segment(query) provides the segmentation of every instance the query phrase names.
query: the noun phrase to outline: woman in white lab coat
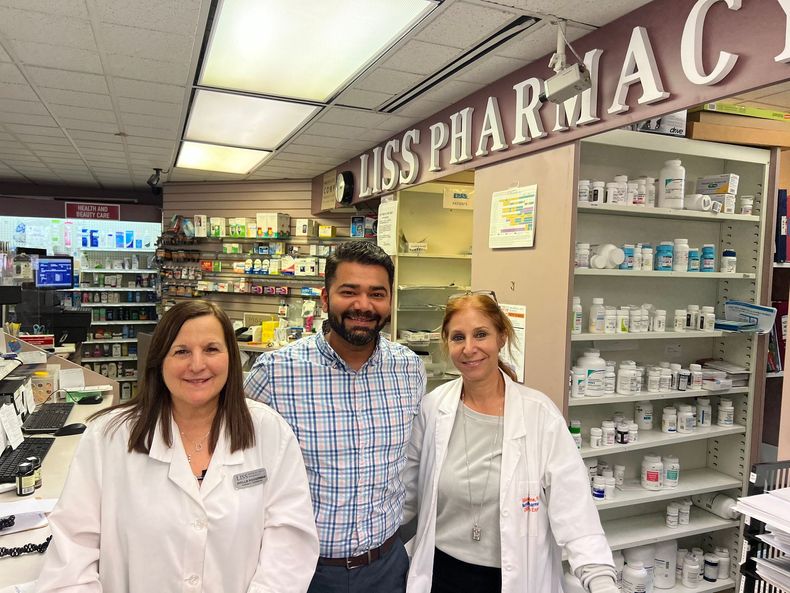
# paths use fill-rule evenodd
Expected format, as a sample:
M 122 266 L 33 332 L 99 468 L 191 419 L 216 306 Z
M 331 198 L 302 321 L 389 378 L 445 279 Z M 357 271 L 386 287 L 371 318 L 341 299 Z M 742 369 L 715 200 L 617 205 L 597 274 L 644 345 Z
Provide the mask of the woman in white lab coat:
M 561 546 L 565 550 L 571 569 L 590 593 L 616 592 L 614 564 L 591 497 L 588 474 L 560 412 L 544 394 L 516 383 L 513 371 L 499 360 L 500 350 L 515 338 L 511 324 L 497 304 L 494 292 L 482 291 L 452 297 L 448 302 L 441 335 L 454 365 L 462 377 L 436 389 L 424 398 L 421 413 L 414 425 L 405 474 L 407 489 L 406 522 L 417 512 L 418 518 L 407 588 L 408 593 L 562 593 Z
M 230 319 L 217 305 L 204 301 L 184 301 L 165 313 L 154 332 L 137 398 L 96 415 L 83 436 L 73 460 L 62 495 L 49 519 L 53 537 L 36 590 L 123 593 L 150 593 L 154 591 L 189 591 L 215 593 L 306 592 L 318 557 L 318 542 L 305 470 L 298 444 L 286 423 L 268 407 L 244 398 L 240 357 Z

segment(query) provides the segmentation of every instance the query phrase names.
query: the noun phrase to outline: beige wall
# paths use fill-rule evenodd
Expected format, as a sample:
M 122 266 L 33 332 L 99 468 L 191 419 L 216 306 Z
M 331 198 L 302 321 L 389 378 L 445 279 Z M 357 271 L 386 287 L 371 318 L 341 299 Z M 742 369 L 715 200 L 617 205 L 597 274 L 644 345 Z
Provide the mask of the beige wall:
M 494 289 L 501 303 L 526 305 L 525 384 L 544 392 L 563 410 L 568 373 L 569 331 L 568 325 L 573 258 L 571 253 L 575 217 L 573 181 L 578 152 L 575 144 L 512 160 L 476 171 L 472 274 L 472 288 L 477 289 Z M 488 249 L 491 193 L 516 186 L 538 184 L 535 247 L 521 249 Z

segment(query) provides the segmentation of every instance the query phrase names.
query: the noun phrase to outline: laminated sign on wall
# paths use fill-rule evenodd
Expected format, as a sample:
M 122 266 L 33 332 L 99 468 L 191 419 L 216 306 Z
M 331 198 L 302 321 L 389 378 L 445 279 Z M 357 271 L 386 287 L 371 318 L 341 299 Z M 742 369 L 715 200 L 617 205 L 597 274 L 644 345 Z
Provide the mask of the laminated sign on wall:
M 489 242 L 489 248 L 534 247 L 534 240 L 536 217 L 536 206 L 537 184 L 523 187 L 517 187 L 502 191 L 493 193 L 492 197 Z

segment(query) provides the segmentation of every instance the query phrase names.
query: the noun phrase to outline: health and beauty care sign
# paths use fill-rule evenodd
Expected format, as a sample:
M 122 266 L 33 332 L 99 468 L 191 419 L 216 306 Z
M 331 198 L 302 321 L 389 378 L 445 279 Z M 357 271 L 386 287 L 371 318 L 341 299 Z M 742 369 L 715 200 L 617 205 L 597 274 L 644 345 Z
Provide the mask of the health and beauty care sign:
M 555 74 L 548 66 L 548 55 L 486 87 L 336 168 L 353 172 L 356 180 L 354 202 L 474 167 L 478 167 L 569 142 L 598 133 L 790 79 L 790 0 L 655 0 L 572 43 L 591 75 L 592 88 L 558 105 L 540 100 L 547 79 Z M 313 182 L 313 210 L 320 210 L 320 175 Z M 569 61 L 576 59 L 568 52 Z
M 70 202 L 66 202 L 65 207 L 65 218 L 78 219 L 111 220 L 120 220 L 120 206 L 111 204 Z

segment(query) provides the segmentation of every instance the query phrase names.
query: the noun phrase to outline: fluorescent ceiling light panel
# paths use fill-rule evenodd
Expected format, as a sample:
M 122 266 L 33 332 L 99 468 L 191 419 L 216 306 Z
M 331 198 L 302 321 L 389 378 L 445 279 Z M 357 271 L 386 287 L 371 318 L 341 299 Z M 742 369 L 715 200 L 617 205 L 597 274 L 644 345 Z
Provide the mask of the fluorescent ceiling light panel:
M 240 174 L 247 174 L 253 169 L 267 156 L 272 153 L 267 151 L 255 150 L 184 141 L 181 147 L 175 167 Z
M 218 10 L 205 56 L 198 85 L 240 90 L 254 93 L 326 102 L 358 72 L 380 54 L 437 4 L 431 0 L 267 0 L 223 0 Z
M 184 139 L 218 144 L 260 149 L 274 150 L 295 130 L 321 108 L 315 106 L 278 100 L 247 96 L 204 90 L 197 90 L 191 108 Z

